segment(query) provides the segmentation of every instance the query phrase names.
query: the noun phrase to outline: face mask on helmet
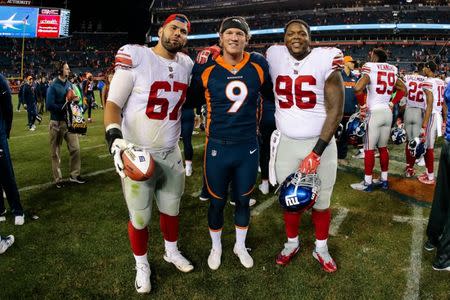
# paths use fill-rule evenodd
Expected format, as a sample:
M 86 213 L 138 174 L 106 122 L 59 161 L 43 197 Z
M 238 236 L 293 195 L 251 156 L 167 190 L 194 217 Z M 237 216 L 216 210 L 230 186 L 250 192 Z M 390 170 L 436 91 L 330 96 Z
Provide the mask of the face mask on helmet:
M 342 123 L 341 122 L 338 126 L 337 130 L 336 128 L 335 137 L 336 141 L 339 141 L 341 136 L 342 136 L 344 128 Z
M 396 127 L 392 129 L 391 134 L 391 138 L 394 144 L 399 145 L 405 142 L 406 140 L 406 131 L 404 128 L 398 127 Z
M 425 153 L 426 151 L 425 143 L 421 141 L 422 140 L 417 137 L 413 139 L 408 143 L 408 150 L 410 151 L 411 155 L 417 159 L 421 158 Z
M 280 187 L 279 204 L 280 202 L 281 207 L 288 211 L 295 212 L 301 212 L 306 210 L 312 207 L 317 199 L 320 188 L 320 180 L 316 174 L 303 174 L 297 171 L 298 172 L 293 173 L 287 177 Z

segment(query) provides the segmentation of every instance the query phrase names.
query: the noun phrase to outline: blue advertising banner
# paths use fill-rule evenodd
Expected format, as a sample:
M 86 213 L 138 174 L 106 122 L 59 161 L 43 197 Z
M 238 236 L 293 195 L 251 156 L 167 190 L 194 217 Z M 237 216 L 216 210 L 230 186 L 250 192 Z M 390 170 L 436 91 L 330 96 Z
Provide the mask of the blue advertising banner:
M 38 8 L 28 7 L 20 7 L 4 6 L 0 6 L 0 37 L 22 37 L 33 38 L 37 36 L 36 30 L 37 24 Z

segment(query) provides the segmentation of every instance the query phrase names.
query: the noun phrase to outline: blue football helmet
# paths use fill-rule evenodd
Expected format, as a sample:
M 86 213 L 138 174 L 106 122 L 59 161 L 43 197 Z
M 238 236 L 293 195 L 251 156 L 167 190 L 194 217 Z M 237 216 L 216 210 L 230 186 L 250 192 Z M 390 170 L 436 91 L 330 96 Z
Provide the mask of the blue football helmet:
M 391 131 L 391 138 L 394 144 L 399 145 L 405 142 L 406 140 L 406 130 L 402 127 L 394 127 Z
M 367 128 L 366 122 L 361 120 L 360 118 L 360 114 L 361 113 L 357 112 L 350 117 L 347 123 L 346 128 L 347 133 L 348 137 L 355 136 L 359 137 L 363 137 L 366 133 L 366 126 Z
M 417 137 L 408 142 L 408 150 L 410 151 L 411 155 L 417 159 L 418 159 L 425 155 L 426 149 L 425 143 L 419 138 Z
M 298 171 L 293 173 L 287 177 L 280 187 L 279 203 L 285 210 L 293 212 L 301 212 L 307 210 L 313 206 L 317 199 L 320 188 L 320 180 L 316 174 L 303 174 Z

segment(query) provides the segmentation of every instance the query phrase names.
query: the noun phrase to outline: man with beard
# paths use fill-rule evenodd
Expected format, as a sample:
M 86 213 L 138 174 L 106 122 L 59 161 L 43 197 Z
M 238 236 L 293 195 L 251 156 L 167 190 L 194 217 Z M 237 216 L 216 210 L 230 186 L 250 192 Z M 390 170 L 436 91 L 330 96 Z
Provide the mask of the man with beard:
M 269 76 L 267 62 L 262 55 L 255 53 L 249 53 L 244 50 L 250 38 L 250 28 L 243 17 L 231 17 L 223 20 L 219 29 L 220 43 L 223 53 L 214 59 L 214 55 L 205 55 L 205 60 L 201 62 L 197 61 L 192 73 L 192 80 L 188 93 L 188 104 L 198 107 L 205 103 L 207 107 L 206 136 L 206 142 L 204 160 L 204 182 L 210 198 L 208 213 L 209 232 L 212 240 L 212 247 L 208 260 L 208 266 L 214 270 L 218 269 L 221 263 L 222 246 L 221 238 L 224 221 L 224 208 L 227 201 L 228 188 L 231 183 L 232 197 L 235 207 L 235 215 L 234 219 L 236 240 L 233 251 L 237 256 L 244 267 L 250 269 L 253 265 L 253 260 L 248 251 L 245 243 L 250 219 L 250 196 L 256 181 L 258 164 L 259 150 L 257 139 L 257 110 L 260 103 L 260 94 L 265 98 L 273 100 L 272 84 Z
M 138 293 L 149 293 L 151 289 L 150 277 L 151 271 L 147 257 L 148 241 L 148 225 L 150 221 L 153 197 L 155 197 L 160 216 L 160 224 L 165 246 L 164 260 L 175 265 L 181 272 L 189 272 L 193 270 L 193 266 L 180 252 L 177 245 L 179 226 L 178 216 L 181 197 L 184 191 L 185 181 L 185 171 L 183 167 L 181 153 L 178 144 L 181 128 L 180 124 L 181 112 L 180 108 L 184 102 L 193 64 L 192 59 L 179 51 L 185 46 L 190 28 L 190 23 L 186 16 L 172 13 L 158 30 L 159 42 L 153 49 L 137 45 L 126 45 L 119 49 L 115 59 L 115 73 L 111 82 L 105 109 L 106 138 L 117 172 L 121 176 L 122 187 L 129 212 L 128 234 L 136 263 L 135 287 Z M 145 181 L 135 181 L 124 175 L 121 154 L 129 145 L 135 145 L 149 152 L 154 160 L 155 168 L 152 177 Z
M 327 241 L 331 218 L 330 205 L 331 196 L 335 182 L 337 169 L 337 149 L 334 134 L 343 114 L 344 94 L 344 87 L 341 72 L 343 65 L 343 54 L 338 48 L 310 48 L 310 29 L 307 23 L 302 20 L 296 19 L 286 23 L 284 39 L 285 45 L 274 45 L 268 49 L 266 55 L 270 68 L 270 72 L 274 85 L 276 110 L 275 115 L 277 129 L 272 136 L 271 157 L 274 161 L 274 171 L 270 175 L 270 180 L 273 185 L 276 181 L 281 185 L 290 174 L 297 172 L 302 176 L 315 173 L 321 182 L 320 192 L 315 203 L 312 208 L 311 218 L 315 228 L 315 248 L 312 254 L 326 272 L 334 272 L 338 269 L 328 250 Z M 285 210 L 284 217 L 287 240 L 282 250 L 276 258 L 276 263 L 280 265 L 287 265 L 299 250 L 299 226 L 301 211 L 292 212 Z

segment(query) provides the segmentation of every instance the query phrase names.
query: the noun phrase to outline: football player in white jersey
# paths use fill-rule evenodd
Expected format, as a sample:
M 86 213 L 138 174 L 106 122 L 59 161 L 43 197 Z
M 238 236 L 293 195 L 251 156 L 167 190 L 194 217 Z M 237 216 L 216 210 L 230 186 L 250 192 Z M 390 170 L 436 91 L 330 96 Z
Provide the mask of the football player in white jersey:
M 186 16 L 179 14 L 172 14 L 167 18 L 158 32 L 159 40 L 157 45 L 152 48 L 136 45 L 126 45 L 119 49 L 116 58 L 116 70 L 111 83 L 105 111 L 106 138 L 111 153 L 114 157 L 115 167 L 121 178 L 123 191 L 129 212 L 128 232 L 132 250 L 136 261 L 136 275 L 135 286 L 138 293 L 147 293 L 151 291 L 149 263 L 147 257 L 148 231 L 147 227 L 150 220 L 153 198 L 155 198 L 160 215 L 160 224 L 165 246 L 164 260 L 175 265 L 181 272 L 190 272 L 194 267 L 179 251 L 177 245 L 179 226 L 178 216 L 181 197 L 184 191 L 185 177 L 181 153 L 178 144 L 181 128 L 180 121 L 181 107 L 184 102 L 193 64 L 192 59 L 179 51 L 186 45 L 190 24 Z M 134 181 L 124 175 L 121 154 L 130 144 L 136 145 L 148 151 L 152 156 L 155 163 L 155 169 L 151 178 L 146 181 Z
M 442 131 L 443 115 L 447 116 L 447 107 L 444 98 L 444 93 L 446 86 L 444 81 L 435 75 L 438 66 L 432 61 L 430 61 L 424 64 L 423 73 L 428 77 L 427 81 L 424 83 L 423 88 L 427 98 L 433 98 L 432 112 L 425 131 L 426 133 L 426 147 L 425 158 L 426 172 L 419 176 L 418 175 L 418 180 L 425 184 L 435 184 L 434 169 L 434 144 L 437 136 L 442 136 Z
M 425 138 L 425 133 L 429 118 L 432 111 L 433 101 L 432 97 L 426 96 L 423 90 L 423 86 L 427 78 L 421 75 L 423 71 L 423 64 L 419 64 L 418 69 L 418 73 L 403 76 L 404 81 L 407 88 L 406 99 L 406 106 L 404 116 L 404 123 L 407 134 L 407 141 L 405 147 L 406 162 L 405 177 L 413 177 L 415 174 L 414 166 L 416 158 L 410 153 L 408 146 L 408 142 L 416 137 Z
M 380 155 L 381 175 L 380 185 L 384 189 L 388 189 L 388 177 L 389 155 L 387 145 L 390 135 L 393 116 L 392 111 L 393 107 L 405 94 L 406 88 L 403 82 L 397 78 L 398 71 L 396 67 L 387 63 L 387 54 L 383 49 L 377 48 L 372 50 L 369 62 L 363 65 L 361 69 L 362 75 L 354 89 L 363 112 L 367 112 L 366 120 L 367 128 L 364 144 L 365 158 L 364 156 L 365 174 L 364 181 L 356 184 L 351 184 L 352 188 L 369 192 L 373 190 L 372 175 L 375 162 L 375 147 L 377 147 Z M 395 88 L 397 92 L 394 98 L 391 102 L 391 98 Z M 362 96 L 367 89 L 367 97 L 366 101 L 362 100 L 366 97 Z
M 307 23 L 302 20 L 292 20 L 285 25 L 284 45 L 273 45 L 267 51 L 266 56 L 269 63 L 271 77 L 274 84 L 276 110 L 275 117 L 277 128 L 276 134 L 272 135 L 271 160 L 275 162 L 275 172 L 270 179 L 272 184 L 276 182 L 281 183 L 291 174 L 298 170 L 305 174 L 312 174 L 316 173 L 322 182 L 320 192 L 312 211 L 312 221 L 314 225 L 316 239 L 313 254 L 314 258 L 318 260 L 324 270 L 328 272 L 333 272 L 337 270 L 336 264 L 328 251 L 327 241 L 331 216 L 330 207 L 330 200 L 336 177 L 337 165 L 337 149 L 334 134 L 343 115 L 344 93 L 344 87 L 341 72 L 343 65 L 343 54 L 338 48 L 310 48 L 310 29 Z M 298 235 L 301 213 L 284 211 L 284 216 L 287 241 L 276 259 L 276 264 L 287 265 L 299 250 L 299 239 Z M 277 134 L 279 136 L 278 147 L 275 140 Z

